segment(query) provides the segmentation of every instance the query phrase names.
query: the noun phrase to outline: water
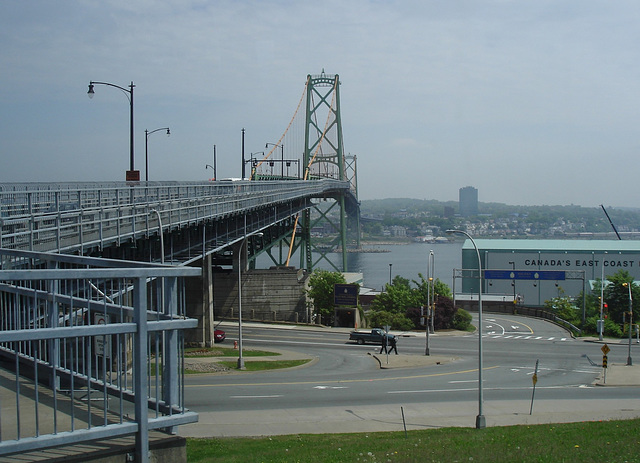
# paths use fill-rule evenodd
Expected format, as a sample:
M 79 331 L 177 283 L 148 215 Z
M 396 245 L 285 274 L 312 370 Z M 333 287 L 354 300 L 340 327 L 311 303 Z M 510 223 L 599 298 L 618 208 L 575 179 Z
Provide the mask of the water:
M 447 244 L 433 243 L 383 244 L 373 246 L 365 245 L 364 249 L 372 249 L 389 252 L 375 252 L 349 253 L 347 257 L 348 271 L 362 273 L 365 287 L 380 291 L 389 283 L 390 269 L 392 280 L 396 275 L 411 280 L 419 281 L 418 272 L 426 277 L 427 273 L 428 256 L 432 249 L 434 253 L 434 276 L 452 288 L 453 282 L 453 268 L 461 268 L 461 251 L 463 243 L 461 241 Z M 327 256 L 337 268 L 341 268 L 342 257 L 341 253 L 332 253 Z M 327 270 L 334 270 L 326 261 L 319 261 L 316 267 Z M 299 257 L 295 256 L 290 261 L 296 266 L 299 262 Z M 258 258 L 258 267 L 262 268 L 262 260 Z
M 349 253 L 348 258 L 348 267 L 350 271 L 362 273 L 365 287 L 381 290 L 388 284 L 390 275 L 392 280 L 395 276 L 400 276 L 409 280 L 419 280 L 418 272 L 427 277 L 427 268 L 430 250 L 434 251 L 434 269 L 435 277 L 452 287 L 453 279 L 452 275 L 453 269 L 461 267 L 461 256 L 462 242 L 447 244 L 419 243 L 386 245 L 375 246 L 376 248 L 390 251 L 382 253 Z

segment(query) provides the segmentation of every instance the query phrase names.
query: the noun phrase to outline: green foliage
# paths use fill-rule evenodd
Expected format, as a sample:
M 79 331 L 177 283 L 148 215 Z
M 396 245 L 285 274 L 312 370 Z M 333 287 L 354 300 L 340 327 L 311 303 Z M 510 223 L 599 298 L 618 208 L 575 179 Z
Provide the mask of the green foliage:
M 470 331 L 472 328 L 471 322 L 472 318 L 471 314 L 467 311 L 459 308 L 455 313 L 453 320 L 453 328 L 457 330 L 466 331 Z
M 334 288 L 335 284 L 343 284 L 347 282 L 341 272 L 332 272 L 324 270 L 315 270 L 309 278 L 309 288 L 306 293 L 312 302 L 314 313 L 322 315 L 323 321 L 330 321 L 333 315 L 334 309 Z
M 559 318 L 572 324 L 578 326 L 581 322 L 581 312 L 575 304 L 573 299 L 562 294 L 549 300 L 545 301 L 544 307 L 556 314 Z M 559 291 L 563 294 L 563 291 Z
M 420 281 L 412 281 L 417 286 L 417 290 L 420 294 L 421 298 L 421 302 L 419 305 L 427 305 L 428 285 L 428 280 L 424 277 L 422 273 L 418 274 Z M 433 284 L 433 288 L 435 295 L 434 299 L 438 296 L 443 296 L 451 298 L 452 294 L 450 289 L 447 284 L 436 278 Z
M 369 316 L 369 322 L 371 326 L 378 327 L 383 327 L 389 325 L 393 330 L 407 331 L 414 328 L 414 323 L 408 318 L 404 314 L 391 312 L 383 310 L 371 312 Z
M 385 291 L 376 297 L 372 303 L 371 308 L 375 311 L 385 311 L 404 314 L 408 308 L 413 307 L 420 306 L 420 294 L 410 287 L 409 280 L 396 276 L 393 280 L 393 284 L 385 286 Z
M 617 323 L 622 324 L 625 319 L 625 313 L 629 311 L 629 289 L 631 288 L 631 297 L 633 301 L 633 306 L 632 310 L 635 312 L 638 301 L 640 297 L 640 288 L 633 284 L 633 278 L 626 270 L 620 270 L 613 275 L 606 278 L 609 282 L 604 291 L 606 301 L 608 305 L 609 318 Z
M 608 337 L 619 338 L 623 338 L 623 333 L 619 325 L 613 321 L 609 319 L 605 319 L 604 328 L 604 336 Z M 599 319 L 599 315 L 597 316 L 592 316 L 588 318 L 583 326 L 583 329 L 585 332 L 593 334 L 598 333 L 597 328 L 597 320 Z

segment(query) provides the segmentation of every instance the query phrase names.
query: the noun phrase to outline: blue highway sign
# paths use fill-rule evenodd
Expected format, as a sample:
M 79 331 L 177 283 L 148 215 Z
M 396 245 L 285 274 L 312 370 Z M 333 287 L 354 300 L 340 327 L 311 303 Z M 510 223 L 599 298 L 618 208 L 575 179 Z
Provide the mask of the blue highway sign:
M 515 280 L 565 280 L 565 271 L 544 271 L 540 270 L 536 271 L 508 270 L 484 270 L 484 279 L 493 279 L 500 280 L 498 279 Z

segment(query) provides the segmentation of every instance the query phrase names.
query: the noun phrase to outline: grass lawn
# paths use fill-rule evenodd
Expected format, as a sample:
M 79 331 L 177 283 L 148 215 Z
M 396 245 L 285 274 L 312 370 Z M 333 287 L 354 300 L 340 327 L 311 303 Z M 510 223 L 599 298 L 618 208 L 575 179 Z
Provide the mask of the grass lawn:
M 419 431 L 397 432 L 276 436 L 257 438 L 187 439 L 187 455 L 189 463 L 217 461 L 245 463 L 254 462 L 302 462 L 306 463 L 353 462 L 475 462 L 542 462 L 546 463 L 561 462 L 599 463 L 608 462 L 640 462 L 640 420 L 613 421 L 500 427 L 492 427 L 480 430 L 472 428 L 447 428 Z

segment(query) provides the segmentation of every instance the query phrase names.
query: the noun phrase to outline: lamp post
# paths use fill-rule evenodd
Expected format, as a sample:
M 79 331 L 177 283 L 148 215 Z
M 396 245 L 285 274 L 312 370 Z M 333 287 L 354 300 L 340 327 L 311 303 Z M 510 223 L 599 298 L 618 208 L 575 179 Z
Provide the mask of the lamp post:
M 632 364 L 631 352 L 632 334 L 632 330 L 633 308 L 632 306 L 633 302 L 631 288 L 631 283 L 626 283 L 626 282 L 622 284 L 628 288 L 629 300 L 629 324 L 628 347 L 628 352 L 627 365 L 631 366 Z
M 425 332 L 426 340 L 425 355 L 430 356 L 430 333 L 431 329 L 430 325 L 430 321 L 432 317 L 432 307 L 431 303 L 432 297 L 432 277 L 433 259 L 434 255 L 433 250 L 430 250 L 428 258 L 427 269 L 427 309 L 426 316 L 427 316 L 425 325 L 426 327 Z
M 512 265 L 512 274 L 513 278 L 511 282 L 513 290 L 513 306 L 515 310 L 515 308 L 517 299 L 516 296 L 515 277 L 515 262 L 511 261 L 508 262 Z
M 389 263 L 389 286 L 393 285 L 392 284 L 392 263 Z
M 241 277 L 243 262 L 243 246 L 246 251 L 246 244 L 248 240 L 249 236 L 255 235 L 258 236 L 264 235 L 260 232 L 249 235 L 246 234 L 246 216 L 244 217 L 245 223 L 244 225 L 245 235 L 239 247 L 238 254 L 238 306 L 239 310 L 238 317 L 239 341 L 238 342 L 239 354 L 237 364 L 237 368 L 241 370 L 245 370 L 245 365 L 243 355 L 243 341 L 242 318 L 242 281 Z
M 116 88 L 124 92 L 128 99 L 130 104 L 130 167 L 128 172 L 127 170 L 126 179 L 128 181 L 140 181 L 139 172 L 134 170 L 134 86 L 133 80 L 130 84 L 128 91 L 126 88 L 106 82 L 90 81 L 87 95 L 92 99 L 95 93 L 94 88 L 95 85 L 104 85 Z
M 599 341 L 603 341 L 604 323 L 603 313 L 604 303 L 604 255 L 601 264 L 601 276 L 600 287 L 601 285 L 600 292 L 600 315 L 598 323 L 599 333 Z
M 266 143 L 265 145 L 265 149 L 269 147 L 269 146 L 280 147 L 281 149 L 281 167 L 282 171 L 281 172 L 281 176 L 284 177 L 284 145 L 282 144 Z
M 165 127 L 163 128 L 159 128 L 151 131 L 145 130 L 145 182 L 146 180 L 148 183 L 149 178 L 148 171 L 148 139 L 150 134 L 157 132 L 161 130 L 166 130 L 167 137 L 168 136 L 170 136 L 170 131 L 169 127 Z
M 478 345 L 478 360 L 479 364 L 478 369 L 478 414 L 476 418 L 476 429 L 486 428 L 486 421 L 483 412 L 483 357 L 482 334 L 483 321 L 482 318 L 482 268 L 479 250 L 474 240 L 467 232 L 460 230 L 447 230 L 446 234 L 458 234 L 466 236 L 470 240 L 474 247 L 477 255 L 478 267 L 478 280 L 479 284 L 478 291 L 479 336 Z
M 429 278 L 431 299 L 430 300 L 430 313 L 431 321 L 429 329 L 431 333 L 434 333 L 434 327 L 435 305 L 435 256 L 433 250 L 430 250 L 429 258 L 430 266 Z
M 213 176 L 212 180 L 216 180 L 215 168 L 211 165 L 207 164 L 206 163 L 205 170 L 208 168 L 211 168 L 213 171 Z

